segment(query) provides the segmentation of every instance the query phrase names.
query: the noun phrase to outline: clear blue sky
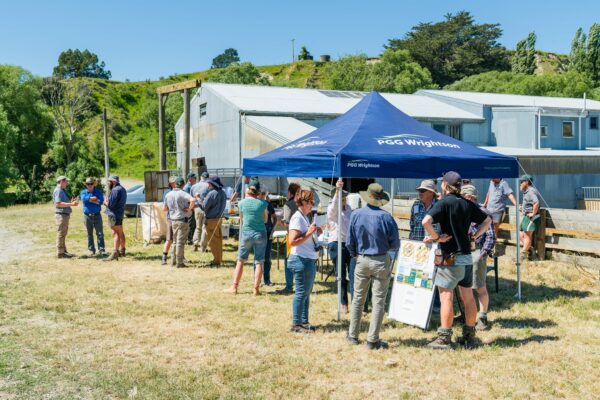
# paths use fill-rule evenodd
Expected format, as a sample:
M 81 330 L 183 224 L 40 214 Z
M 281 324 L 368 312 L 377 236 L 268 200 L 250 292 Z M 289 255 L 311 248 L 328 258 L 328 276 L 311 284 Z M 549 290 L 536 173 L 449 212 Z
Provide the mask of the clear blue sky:
M 538 36 L 537 49 L 568 54 L 575 30 L 581 26 L 587 32 L 591 23 L 600 22 L 600 0 L 583 0 L 564 2 L 530 0 L 478 1 L 357 1 L 353 0 L 247 1 L 120 0 L 82 1 L 13 0 L 3 1 L 0 7 L 0 64 L 20 65 L 38 75 L 50 75 L 61 51 L 70 48 L 89 49 L 100 56 L 116 80 L 132 80 L 155 79 L 175 73 L 193 72 L 209 68 L 213 57 L 229 47 L 237 48 L 242 60 L 261 65 L 285 63 L 291 60 L 291 39 L 296 39 L 296 51 L 304 44 L 314 56 L 329 54 L 334 57 L 357 52 L 378 55 L 389 38 L 401 37 L 418 22 L 440 21 L 445 13 L 468 9 L 479 23 L 500 23 L 504 33 L 500 41 L 510 49 L 532 29 Z

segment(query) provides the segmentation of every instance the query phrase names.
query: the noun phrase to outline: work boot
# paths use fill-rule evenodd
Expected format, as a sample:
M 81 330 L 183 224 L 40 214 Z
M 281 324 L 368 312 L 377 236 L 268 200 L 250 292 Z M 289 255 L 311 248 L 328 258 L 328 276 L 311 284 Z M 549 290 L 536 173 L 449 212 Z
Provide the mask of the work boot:
M 366 345 L 367 349 L 372 350 L 387 349 L 389 348 L 389 344 L 385 341 L 381 340 L 376 341 L 378 342 L 371 342 L 367 341 Z
M 64 255 L 67 258 L 74 258 L 77 257 L 73 254 L 66 251 L 65 250 Z
M 119 250 L 119 256 L 124 257 L 126 256 L 126 250 L 127 249 L 123 248 Z
M 467 349 L 471 349 L 476 347 L 476 342 L 475 338 L 476 332 L 474 326 L 463 325 L 462 330 L 462 337 L 458 338 L 457 343 Z
M 176 268 L 191 268 L 192 266 L 186 262 L 185 261 L 182 263 L 177 265 Z
M 119 252 L 117 251 L 113 251 L 110 256 L 102 260 L 105 261 L 113 261 L 113 260 L 117 261 L 119 257 Z
M 435 339 L 427 345 L 430 348 L 438 350 L 452 350 L 452 328 L 443 328 L 439 327 L 437 333 L 438 335 L 436 339 Z
M 57 258 L 62 259 L 72 258 L 72 255 L 71 255 L 67 253 L 59 253 L 61 254 L 57 254 Z
M 167 265 L 167 254 L 163 254 L 161 260 L 161 265 Z
M 360 343 L 358 339 L 353 337 L 348 334 L 346 337 L 347 342 L 348 342 L 353 345 L 359 345 L 359 343 Z

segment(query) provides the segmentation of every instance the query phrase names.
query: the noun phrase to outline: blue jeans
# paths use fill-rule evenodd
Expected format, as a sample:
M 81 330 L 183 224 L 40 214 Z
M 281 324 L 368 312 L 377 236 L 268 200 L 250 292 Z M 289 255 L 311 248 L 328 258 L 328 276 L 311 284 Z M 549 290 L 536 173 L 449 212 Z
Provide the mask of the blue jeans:
M 352 260 L 349 252 L 344 243 L 342 247 L 341 276 L 341 305 L 348 305 L 348 294 L 353 292 L 353 272 L 351 282 L 349 278 Z M 332 242 L 328 244 L 329 255 L 335 267 L 336 278 L 338 273 L 338 242 Z M 352 268 L 352 272 L 354 268 L 354 265 Z
M 288 265 L 288 259 L 287 257 L 284 261 L 284 266 L 285 280 L 286 286 L 285 284 L 285 289 L 289 291 L 293 290 L 294 278 L 294 272 Z
M 265 252 L 267 244 L 267 239 L 266 232 L 250 231 L 242 231 L 240 235 L 238 254 L 238 260 L 247 261 L 251 250 L 254 252 L 254 262 L 262 262 L 265 258 Z
M 293 301 L 292 314 L 292 325 L 298 325 L 309 323 L 309 309 L 310 297 L 316 273 L 316 259 L 312 259 L 301 257 L 295 255 L 291 255 L 288 259 L 288 267 L 293 270 L 296 282 L 296 289 Z
M 263 266 L 263 279 L 265 284 L 271 284 L 270 273 L 272 262 L 271 263 L 271 258 L 272 240 L 267 240 L 267 242 L 265 252 L 265 256 Z M 256 260 L 254 263 L 254 271 L 256 268 Z
M 105 246 L 103 230 L 102 218 L 100 214 L 94 215 L 88 215 L 84 214 L 84 222 L 86 227 L 87 233 L 88 250 L 94 252 L 96 251 L 94 242 L 93 232 L 95 228 L 96 233 L 98 248 L 99 251 L 105 251 Z

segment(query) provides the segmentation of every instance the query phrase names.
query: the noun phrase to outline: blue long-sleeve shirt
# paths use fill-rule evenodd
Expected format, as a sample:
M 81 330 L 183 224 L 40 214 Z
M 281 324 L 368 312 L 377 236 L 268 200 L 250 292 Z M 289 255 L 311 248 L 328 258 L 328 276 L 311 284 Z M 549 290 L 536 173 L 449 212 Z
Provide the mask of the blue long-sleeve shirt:
M 397 224 L 389 213 L 379 208 L 368 205 L 366 207 L 356 210 L 352 213 L 348 229 L 347 236 L 346 246 L 351 256 L 354 257 L 358 255 L 381 255 L 391 251 L 397 251 L 399 247 L 400 243 Z
M 82 190 L 80 194 L 80 198 L 83 204 L 83 214 L 95 214 L 100 213 L 102 204 L 104 200 L 104 197 L 102 191 L 95 187 L 91 193 L 86 189 Z M 95 197 L 99 200 L 97 204 L 90 202 L 90 197 Z
M 119 183 L 116 186 L 112 188 L 107 200 L 108 205 L 106 208 L 106 214 L 114 217 L 117 219 L 122 219 L 124 216 L 125 206 L 127 198 L 127 193 L 125 189 Z
M 207 193 L 202 201 L 201 208 L 204 210 L 206 219 L 214 219 L 221 218 L 225 209 L 226 203 L 227 198 L 225 192 L 221 189 L 212 189 Z

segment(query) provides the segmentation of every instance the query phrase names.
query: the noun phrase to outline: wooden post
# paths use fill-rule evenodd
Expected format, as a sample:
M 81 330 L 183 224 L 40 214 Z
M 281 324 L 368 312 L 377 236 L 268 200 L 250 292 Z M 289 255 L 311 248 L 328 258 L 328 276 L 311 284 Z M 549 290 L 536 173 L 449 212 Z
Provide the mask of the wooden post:
M 181 162 L 182 173 L 184 180 L 187 179 L 187 174 L 189 173 L 190 153 L 190 93 L 188 88 L 183 89 L 184 107 L 184 118 L 183 141 L 183 152 Z
M 545 258 L 546 231 L 547 221 L 547 209 L 540 209 L 540 224 L 535 234 L 536 239 L 535 246 L 536 251 L 538 256 L 540 260 L 544 260 Z
M 164 115 L 166 99 L 168 94 L 159 93 L 158 96 L 159 105 L 158 112 L 158 119 L 159 141 L 159 168 L 162 172 L 167 169 L 165 142 L 164 123 Z
M 108 180 L 109 174 L 110 174 L 109 159 L 108 141 L 107 126 L 107 115 L 106 108 L 104 108 L 102 117 L 103 123 L 103 133 L 104 155 L 105 178 Z

